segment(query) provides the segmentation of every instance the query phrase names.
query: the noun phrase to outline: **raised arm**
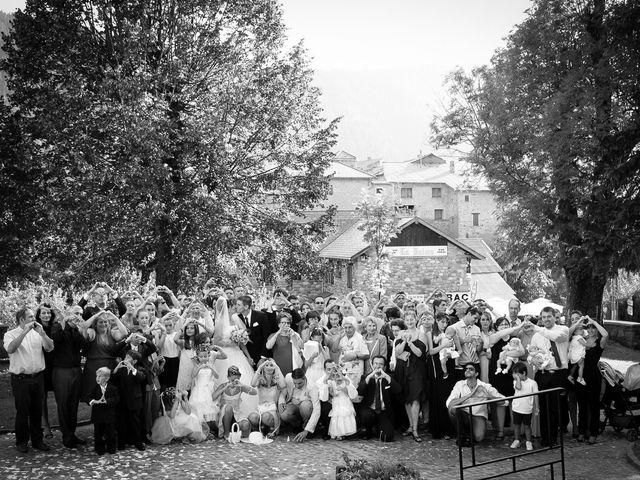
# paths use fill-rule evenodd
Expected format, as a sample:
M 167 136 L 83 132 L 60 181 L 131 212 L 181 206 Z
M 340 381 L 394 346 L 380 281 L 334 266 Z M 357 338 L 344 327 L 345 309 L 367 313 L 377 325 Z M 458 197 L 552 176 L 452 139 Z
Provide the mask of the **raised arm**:
M 524 323 L 522 323 L 518 326 L 512 327 L 507 328 L 491 334 L 488 336 L 489 342 L 489 347 L 493 346 L 496 343 L 502 338 L 507 335 L 511 336 L 517 333 L 523 329 Z

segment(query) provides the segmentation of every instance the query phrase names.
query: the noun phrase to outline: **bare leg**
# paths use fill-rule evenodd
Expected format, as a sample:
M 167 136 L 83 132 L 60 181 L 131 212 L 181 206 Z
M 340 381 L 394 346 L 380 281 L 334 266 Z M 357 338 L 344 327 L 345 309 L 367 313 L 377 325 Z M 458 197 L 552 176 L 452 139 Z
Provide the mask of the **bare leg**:
M 251 432 L 251 423 L 246 419 L 239 421 L 239 426 L 242 432 L 242 437 L 248 437 L 250 432 Z
M 233 412 L 231 408 L 226 408 L 222 421 L 223 427 L 219 433 L 219 436 L 228 435 L 229 431 L 230 433 L 233 417 Z

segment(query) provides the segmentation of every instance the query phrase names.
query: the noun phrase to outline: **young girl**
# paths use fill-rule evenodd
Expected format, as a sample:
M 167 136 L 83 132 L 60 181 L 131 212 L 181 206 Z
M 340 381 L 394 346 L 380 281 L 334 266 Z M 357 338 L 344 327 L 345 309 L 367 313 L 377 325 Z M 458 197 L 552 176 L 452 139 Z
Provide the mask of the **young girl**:
M 176 342 L 177 333 L 174 329 L 174 321 L 176 318 L 175 314 L 170 313 L 163 318 L 165 330 L 162 332 L 157 344 L 159 354 L 164 357 L 165 363 L 163 371 L 160 375 L 160 381 L 162 388 L 175 387 L 177 383 L 180 359 L 180 348 Z
M 357 432 L 355 413 L 352 401 L 357 395 L 357 390 L 352 384 L 348 377 L 344 376 L 337 367 L 331 374 L 327 382 L 329 394 L 331 399 L 332 408 L 330 413 L 329 434 L 332 439 L 342 440 L 344 436 L 352 435 Z
M 172 426 L 175 438 L 182 438 L 186 437 L 190 442 L 198 442 L 202 441 L 206 438 L 207 434 L 203 429 L 203 425 L 198 418 L 196 414 L 192 411 L 188 401 L 188 392 L 176 389 L 171 410 L 169 416 L 172 421 Z
M 512 407 L 514 431 L 514 440 L 510 447 L 511 449 L 520 448 L 521 426 L 524 425 L 524 430 L 526 441 L 526 450 L 533 450 L 531 424 L 532 414 L 538 414 L 538 401 L 537 396 L 527 396 L 529 397 L 515 398 L 512 403 Z M 533 380 L 528 378 L 528 368 L 526 364 L 522 362 L 518 362 L 512 368 L 514 383 L 515 396 L 538 392 L 538 384 Z
M 189 404 L 201 423 L 206 423 L 211 431 L 217 430 L 217 422 L 219 411 L 219 407 L 212 397 L 215 389 L 215 379 L 218 378 L 209 361 L 209 349 L 206 345 L 202 344 L 197 347 L 197 361 L 192 374 L 192 378 L 191 393 L 189 399 Z
M 586 354 L 586 341 L 584 333 L 583 322 L 581 318 L 580 321 L 575 323 L 571 328 L 574 332 L 569 345 L 568 358 L 569 362 L 571 365 L 568 378 L 568 381 L 572 383 L 577 382 L 582 385 L 587 385 L 583 377 L 584 369 L 584 361 Z M 575 378 L 576 370 L 578 375 L 576 380 Z
M 195 363 L 195 337 L 198 332 L 197 327 L 194 322 L 188 322 L 174 340 L 177 345 L 182 349 L 180 354 L 179 367 L 176 388 L 179 390 L 187 390 L 191 387 L 192 374 Z
M 252 412 L 249 416 L 249 420 L 254 428 L 263 429 L 269 438 L 278 435 L 280 426 L 280 416 L 277 408 L 277 404 L 280 397 L 280 393 L 286 388 L 286 384 L 283 373 L 273 359 L 263 359 L 259 364 L 256 372 L 253 377 L 251 386 L 257 389 L 258 399 L 258 405 L 257 412 Z M 267 432 L 270 428 L 271 432 Z
M 303 352 L 306 370 L 307 385 L 314 386 L 319 379 L 324 375 L 324 361 L 330 357 L 329 350 L 324 344 L 324 334 L 320 328 L 317 328 L 311 331 L 310 340 L 305 342 Z
M 437 344 L 450 345 L 452 346 L 443 346 L 439 352 L 439 358 L 443 374 L 443 379 L 448 378 L 449 374 L 454 373 L 448 371 L 447 366 L 448 359 L 450 358 L 454 359 L 456 367 L 458 364 L 459 353 L 455 350 L 454 339 L 456 335 L 456 329 L 452 326 L 448 326 L 443 333 L 439 335 L 434 339 Z
M 242 437 L 247 437 L 251 430 L 251 426 L 247 417 L 242 415 L 240 410 L 241 398 L 243 393 L 250 395 L 257 395 L 257 390 L 240 382 L 241 374 L 240 370 L 237 366 L 233 365 L 228 368 L 227 375 L 228 381 L 220 384 L 214 392 L 212 397 L 214 401 L 220 398 L 220 411 L 218 425 L 222 425 L 218 434 L 219 437 L 227 437 L 231 429 L 233 421 L 237 422 L 242 432 Z

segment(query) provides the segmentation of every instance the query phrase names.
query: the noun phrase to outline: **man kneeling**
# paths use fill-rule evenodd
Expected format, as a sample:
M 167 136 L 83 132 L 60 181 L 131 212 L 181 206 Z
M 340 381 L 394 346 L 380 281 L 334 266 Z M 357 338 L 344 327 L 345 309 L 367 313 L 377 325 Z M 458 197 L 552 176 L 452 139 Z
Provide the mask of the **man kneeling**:
M 396 395 L 402 392 L 402 386 L 385 372 L 386 360 L 384 356 L 375 356 L 372 360 L 372 371 L 366 378 L 362 379 L 358 388 L 358 393 L 363 396 L 362 407 L 360 411 L 360 421 L 365 430 L 362 439 L 368 439 L 375 433 L 376 437 L 385 442 L 393 441 L 394 435 L 394 424 L 391 394 Z
M 486 404 L 472 407 L 471 418 L 469 416 L 468 408 L 454 408 L 461 405 L 470 404 L 498 398 L 505 398 L 494 387 L 477 379 L 479 372 L 474 364 L 468 364 L 465 368 L 464 373 L 465 379 L 457 382 L 454 387 L 446 402 L 453 424 L 457 429 L 459 419 L 464 432 L 471 427 L 475 442 L 480 442 L 485 438 L 486 432 L 486 425 L 488 417 L 488 410 Z M 507 400 L 504 404 L 498 404 L 497 408 L 502 409 L 509 404 Z
M 321 406 L 317 390 L 314 385 L 309 385 L 303 369 L 297 368 L 285 376 L 286 389 L 281 392 L 279 403 L 281 421 L 295 427 L 302 427 L 302 431 L 297 434 L 293 439 L 294 442 L 303 442 L 308 436 L 313 434 L 321 413 Z

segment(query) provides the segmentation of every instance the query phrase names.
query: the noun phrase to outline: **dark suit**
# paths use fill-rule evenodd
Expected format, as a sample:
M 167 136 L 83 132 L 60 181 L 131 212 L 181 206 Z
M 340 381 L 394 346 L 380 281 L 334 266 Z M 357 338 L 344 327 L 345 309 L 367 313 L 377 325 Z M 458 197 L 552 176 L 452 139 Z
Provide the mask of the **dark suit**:
M 363 377 L 358 387 L 358 393 L 363 396 L 360 411 L 360 418 L 361 426 L 365 428 L 368 434 L 373 433 L 374 426 L 377 426 L 377 431 L 380 435 L 381 441 L 392 441 L 394 436 L 394 428 L 393 403 L 392 394 L 397 396 L 402 390 L 402 386 L 391 377 L 390 383 L 385 379 L 379 379 L 380 386 L 374 377 L 367 383 Z M 378 412 L 374 411 L 376 388 L 381 388 L 381 398 L 385 408 Z
M 266 343 L 269 336 L 277 330 L 271 319 L 263 311 L 252 310 L 248 319 L 243 315 L 239 315 L 239 317 L 246 327 L 248 332 L 250 341 L 246 346 L 248 353 L 257 366 L 261 356 L 268 357 L 270 352 L 266 349 Z
M 88 320 L 89 318 L 103 310 L 96 306 L 86 306 L 88 302 L 83 296 L 78 302 L 78 306 L 83 307 L 83 314 L 82 316 L 84 320 Z M 126 307 L 119 294 L 114 300 L 116 308 L 114 308 L 113 303 L 107 303 L 106 309 L 117 315 L 119 318 L 126 313 Z
M 129 373 L 126 368 L 122 368 L 112 375 L 114 385 L 116 385 L 118 389 L 120 400 L 118 411 L 117 427 L 118 435 L 118 446 L 123 448 L 128 443 L 137 445 L 142 443 L 143 435 L 141 419 L 144 402 L 143 388 L 146 383 L 146 372 L 143 368 L 136 366 L 136 374 Z
M 96 452 L 101 454 L 107 451 L 114 454 L 116 450 L 116 419 L 117 421 L 116 408 L 120 399 L 118 389 L 115 385 L 108 382 L 104 395 L 107 404 L 94 404 L 92 407 L 91 420 L 94 424 L 94 447 Z M 98 400 L 102 398 L 102 391 L 100 386 L 96 384 L 95 388 L 90 395 L 90 400 Z

